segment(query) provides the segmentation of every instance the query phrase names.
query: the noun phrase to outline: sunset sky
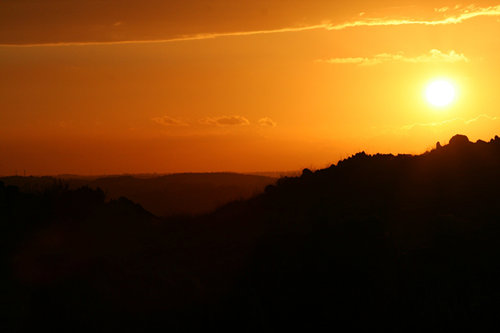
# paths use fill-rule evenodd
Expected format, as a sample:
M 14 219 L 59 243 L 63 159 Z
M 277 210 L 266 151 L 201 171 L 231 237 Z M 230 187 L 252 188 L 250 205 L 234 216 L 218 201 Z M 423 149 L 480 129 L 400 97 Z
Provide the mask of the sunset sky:
M 195 0 L 173 1 L 149 0 L 2 0 L 0 6 L 0 175 L 9 175 L 26 170 L 27 174 L 98 174 L 227 171 L 279 171 L 324 167 L 361 150 L 371 153 L 421 153 L 433 147 L 438 140 L 445 144 L 456 133 L 468 135 L 471 140 L 488 140 L 500 132 L 500 3 L 485 0 L 476 2 L 387 0 L 380 1 L 272 0 Z M 449 106 L 433 107 L 425 98 L 425 88 L 435 79 L 445 79 L 456 88 L 456 98 Z

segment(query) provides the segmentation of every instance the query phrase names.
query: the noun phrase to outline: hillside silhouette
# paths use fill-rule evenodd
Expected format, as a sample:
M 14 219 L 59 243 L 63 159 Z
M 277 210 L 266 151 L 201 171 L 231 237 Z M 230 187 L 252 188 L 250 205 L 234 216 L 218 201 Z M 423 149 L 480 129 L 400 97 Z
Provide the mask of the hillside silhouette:
M 128 199 L 107 200 L 102 190 L 85 187 L 73 189 L 61 183 L 40 191 L 23 192 L 16 187 L 0 183 L 1 257 L 2 331 L 26 332 L 48 326 L 54 331 L 140 332 L 165 330 L 176 332 L 212 331 L 275 332 L 295 330 L 364 332 L 374 330 L 397 332 L 487 331 L 496 326 L 500 299 L 500 138 L 472 143 L 465 136 L 457 135 L 449 142 L 421 155 L 368 155 L 362 152 L 319 171 L 304 170 L 300 177 L 285 177 L 266 187 L 265 192 L 250 199 L 230 203 L 212 213 L 196 217 L 158 218 Z
M 85 186 L 94 189 L 102 189 L 109 198 L 115 199 L 125 197 L 139 204 L 155 215 L 165 217 L 180 215 L 198 215 L 208 213 L 232 201 L 246 199 L 263 192 L 265 187 L 276 182 L 277 178 L 258 175 L 251 175 L 232 173 L 183 173 L 157 176 L 151 175 L 130 175 L 95 177 L 79 177 L 70 175 L 58 177 L 26 177 L 14 176 L 0 178 L 7 185 L 14 185 L 26 192 L 41 191 L 62 181 L 71 189 L 75 189 Z

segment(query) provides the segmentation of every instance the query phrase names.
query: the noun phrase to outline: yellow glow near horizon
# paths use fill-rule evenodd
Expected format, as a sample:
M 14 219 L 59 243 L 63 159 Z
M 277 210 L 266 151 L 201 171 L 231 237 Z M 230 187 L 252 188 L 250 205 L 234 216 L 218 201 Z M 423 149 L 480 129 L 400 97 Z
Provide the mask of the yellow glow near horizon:
M 432 105 L 436 107 L 445 107 L 451 104 L 455 100 L 456 96 L 456 90 L 453 84 L 449 81 L 445 79 L 439 79 L 431 82 L 426 88 L 425 92 L 425 96 L 428 102 Z

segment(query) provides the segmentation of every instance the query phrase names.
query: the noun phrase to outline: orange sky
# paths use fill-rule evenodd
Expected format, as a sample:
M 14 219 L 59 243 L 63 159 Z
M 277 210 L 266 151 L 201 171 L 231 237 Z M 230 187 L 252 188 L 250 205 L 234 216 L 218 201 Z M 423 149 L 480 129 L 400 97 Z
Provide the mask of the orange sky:
M 471 139 L 488 139 L 500 133 L 500 61 L 500 3 L 485 1 L 458 4 L 451 1 L 351 1 L 347 4 L 337 1 L 228 1 L 109 1 L 4 0 L 0 4 L 0 176 L 25 171 L 29 174 L 90 174 L 205 171 L 266 171 L 324 167 L 358 151 L 420 153 L 457 133 L 467 134 Z M 427 83 L 442 76 L 456 84 L 458 97 L 451 106 L 441 109 L 430 106 L 422 96 Z

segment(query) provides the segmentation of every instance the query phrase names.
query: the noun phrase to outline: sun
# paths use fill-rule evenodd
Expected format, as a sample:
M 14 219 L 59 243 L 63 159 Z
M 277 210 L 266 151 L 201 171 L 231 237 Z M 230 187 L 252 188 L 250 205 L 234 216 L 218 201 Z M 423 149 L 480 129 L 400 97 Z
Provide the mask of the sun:
M 451 104 L 455 100 L 456 96 L 456 90 L 453 84 L 449 80 L 443 79 L 438 79 L 440 80 L 435 80 L 428 84 L 425 90 L 425 96 L 428 102 L 432 105 L 436 107 L 445 107 Z

